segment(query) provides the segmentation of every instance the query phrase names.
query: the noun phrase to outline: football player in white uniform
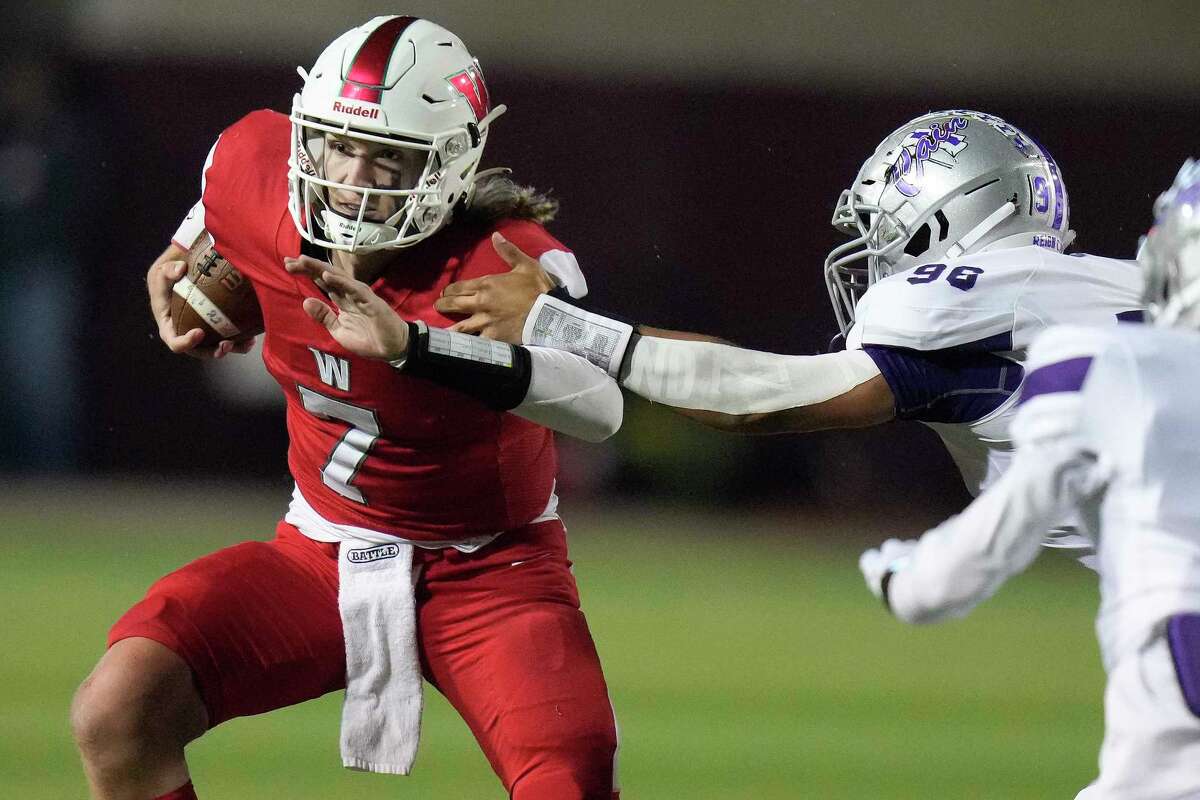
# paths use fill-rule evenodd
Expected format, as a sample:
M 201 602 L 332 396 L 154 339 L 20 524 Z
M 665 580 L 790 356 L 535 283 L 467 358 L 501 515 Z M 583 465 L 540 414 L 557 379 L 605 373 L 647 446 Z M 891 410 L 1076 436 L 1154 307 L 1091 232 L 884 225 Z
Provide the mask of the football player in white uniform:
M 1054 160 L 1028 136 L 995 116 L 969 110 L 931 113 L 903 125 L 883 140 L 839 199 L 832 223 L 852 239 L 830 252 L 824 271 L 846 350 L 815 356 L 778 355 L 740 349 L 702 336 L 633 325 L 578 309 L 563 293 L 537 294 L 538 264 L 532 259 L 508 259 L 514 272 L 448 285 L 436 308 L 466 316 L 455 328 L 506 340 L 562 348 L 587 357 L 644 398 L 672 406 L 715 427 L 749 433 L 776 433 L 870 426 L 898 418 L 920 420 L 938 432 L 974 495 L 996 480 L 1012 457 L 1008 430 L 1024 371 L 1025 352 L 1033 337 L 1053 323 L 1116 324 L 1120 317 L 1141 315 L 1141 270 L 1132 262 L 1061 252 L 1071 239 L 1067 193 Z M 1060 527 L 1047 544 L 1087 546 Z
M 1085 800 L 1200 797 L 1200 491 L 1200 419 L 1195 410 L 1200 391 L 1200 201 L 1200 163 L 1189 161 L 1156 205 L 1156 224 L 1140 257 L 1145 262 L 1148 314 L 1155 326 L 1092 327 L 1056 326 L 1043 333 L 1032 347 L 1013 432 L 1017 448 L 1011 469 L 963 512 L 914 541 L 890 540 L 863 555 L 859 562 L 870 589 L 902 620 L 917 623 L 963 615 L 1035 559 L 1044 527 L 1074 509 L 1099 546 L 1101 603 L 1096 626 L 1108 679 L 1105 697 L 1106 729 L 1098 779 L 1077 796 Z

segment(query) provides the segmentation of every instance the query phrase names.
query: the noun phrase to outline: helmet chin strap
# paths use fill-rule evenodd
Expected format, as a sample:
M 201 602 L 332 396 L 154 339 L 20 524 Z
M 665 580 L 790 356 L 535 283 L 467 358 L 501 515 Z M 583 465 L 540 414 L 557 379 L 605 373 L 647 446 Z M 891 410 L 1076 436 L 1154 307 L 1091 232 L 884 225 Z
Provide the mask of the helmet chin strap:
M 357 221 L 339 214 L 326 207 L 319 212 L 320 224 L 331 241 L 348 248 L 352 253 L 360 246 L 371 246 L 387 240 L 397 238 L 398 232 L 395 227 L 365 220 Z
M 970 249 L 982 238 L 1006 219 L 1016 213 L 1018 209 L 1016 204 L 1010 201 L 1005 203 L 955 242 L 946 250 L 946 257 L 952 259 L 957 258 Z

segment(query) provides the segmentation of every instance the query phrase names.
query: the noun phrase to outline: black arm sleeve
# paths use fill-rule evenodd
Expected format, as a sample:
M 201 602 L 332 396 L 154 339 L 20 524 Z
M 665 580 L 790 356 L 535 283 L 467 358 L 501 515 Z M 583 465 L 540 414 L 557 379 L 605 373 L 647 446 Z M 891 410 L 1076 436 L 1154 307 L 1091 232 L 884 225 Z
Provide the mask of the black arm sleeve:
M 392 362 L 404 374 L 429 380 L 477 399 L 493 410 L 504 411 L 519 406 L 527 394 L 532 376 L 531 357 L 527 348 L 469 335 L 429 327 L 423 323 L 409 322 L 409 340 L 407 352 L 402 362 Z

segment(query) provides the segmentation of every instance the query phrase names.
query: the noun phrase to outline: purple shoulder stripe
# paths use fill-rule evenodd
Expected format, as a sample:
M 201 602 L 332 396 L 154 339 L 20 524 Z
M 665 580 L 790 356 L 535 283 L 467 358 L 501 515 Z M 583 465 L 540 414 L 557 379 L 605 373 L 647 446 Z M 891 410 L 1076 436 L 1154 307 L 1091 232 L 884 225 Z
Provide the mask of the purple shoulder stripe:
M 1175 615 L 1169 618 L 1167 629 L 1168 642 L 1175 666 L 1176 672 L 1185 701 L 1190 711 L 1200 718 L 1200 614 L 1191 613 Z
M 1038 395 L 1079 391 L 1089 370 L 1093 359 L 1089 357 L 1078 357 L 1050 364 L 1036 369 L 1029 373 L 1022 388 L 1019 404 L 1023 404 Z

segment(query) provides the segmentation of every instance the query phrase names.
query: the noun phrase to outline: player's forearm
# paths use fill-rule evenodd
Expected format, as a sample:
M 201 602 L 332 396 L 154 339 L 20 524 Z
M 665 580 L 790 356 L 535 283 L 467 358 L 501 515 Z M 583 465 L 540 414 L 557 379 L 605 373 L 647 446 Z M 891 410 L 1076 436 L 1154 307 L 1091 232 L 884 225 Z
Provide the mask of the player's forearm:
M 966 510 L 923 535 L 907 564 L 892 575 L 887 592 L 889 608 L 898 618 L 911 623 L 927 623 L 963 616 L 997 591 L 1008 578 L 1024 570 L 1037 556 L 1045 530 L 1067 509 L 1079 501 L 1081 474 L 1092 466 L 1088 459 L 1054 452 L 1023 452 L 1000 480 L 972 502 Z
M 768 435 L 810 432 L 833 429 L 850 429 L 874 426 L 895 419 L 894 400 L 885 379 L 880 374 L 856 386 L 844 393 L 823 402 L 792 407 L 773 412 L 736 415 L 703 410 L 672 408 L 678 413 L 714 429 L 746 435 Z
M 669 339 L 685 341 L 705 342 L 735 346 L 733 342 L 720 337 L 701 333 L 661 328 L 640 324 L 636 328 L 638 335 L 661 339 Z
M 390 363 L 404 373 L 426 379 L 476 398 L 493 409 L 507 411 L 554 430 L 589 441 L 600 441 L 612 435 L 620 426 L 623 414 L 623 398 L 615 382 L 604 372 L 580 357 L 544 348 L 512 345 L 415 323 L 407 323 L 409 332 L 405 354 Z
M 708 335 L 645 327 L 582 309 L 558 297 L 541 296 L 527 317 L 523 335 L 525 343 L 566 350 L 591 361 L 619 380 L 622 386 L 653 402 L 665 404 L 712 427 L 739 432 L 772 433 L 839 427 L 860 427 L 888 420 L 894 413 L 894 403 L 886 384 L 872 385 L 869 391 L 853 391 L 881 374 L 870 356 L 858 351 L 809 356 L 791 356 L 741 349 Z
M 520 403 L 511 409 L 511 413 L 562 433 L 590 442 L 599 442 L 611 436 L 619 429 L 623 419 L 624 400 L 620 389 L 610 376 L 584 359 L 566 352 L 532 346 L 527 348 L 531 363 L 530 381 L 526 394 Z
M 679 408 L 716 412 L 733 417 L 742 417 L 750 425 L 775 425 L 780 431 L 790 421 L 802 429 L 811 429 L 825 420 L 817 407 L 844 395 L 880 374 L 870 357 L 858 350 L 810 356 L 785 355 L 748 350 L 714 342 L 646 337 L 635 342 L 621 385 L 650 400 Z

